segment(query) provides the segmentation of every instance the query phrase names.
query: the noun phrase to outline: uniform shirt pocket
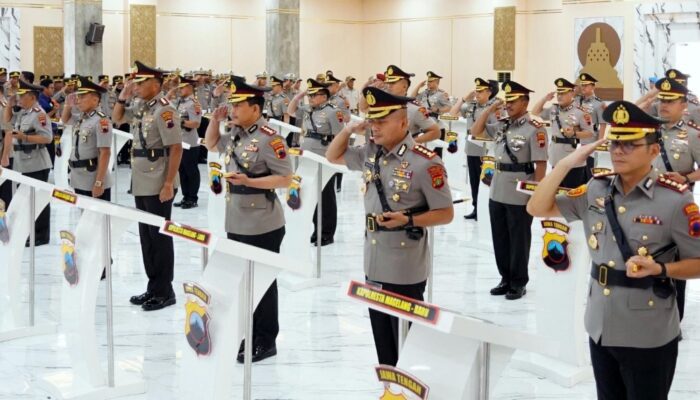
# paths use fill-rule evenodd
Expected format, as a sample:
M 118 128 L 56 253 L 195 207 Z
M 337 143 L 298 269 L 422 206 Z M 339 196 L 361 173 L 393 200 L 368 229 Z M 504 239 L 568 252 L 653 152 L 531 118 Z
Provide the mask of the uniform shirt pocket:
M 414 248 L 418 247 L 421 243 L 425 236 L 419 240 L 414 240 L 409 238 L 405 232 L 401 231 L 399 232 L 381 232 L 378 242 L 379 245 L 386 248 L 396 249 L 405 248 Z
M 241 203 L 241 208 L 248 209 L 267 209 L 267 199 L 264 194 L 251 194 L 249 195 L 242 195 Z
M 674 305 L 676 300 L 674 294 L 665 299 L 659 297 L 654 294 L 652 290 L 630 289 L 627 302 L 629 309 L 637 311 L 651 311 L 657 309 L 669 309 Z

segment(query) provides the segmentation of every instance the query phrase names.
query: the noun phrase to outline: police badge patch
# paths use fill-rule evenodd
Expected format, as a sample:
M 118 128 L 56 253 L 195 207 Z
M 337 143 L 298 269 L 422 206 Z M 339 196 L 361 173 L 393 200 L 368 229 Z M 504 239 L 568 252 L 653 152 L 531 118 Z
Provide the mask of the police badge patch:
M 60 231 L 61 245 L 61 251 L 63 255 L 63 260 L 62 264 L 64 277 L 71 287 L 77 285 L 79 278 L 79 272 L 77 268 L 77 261 L 75 247 L 75 238 L 73 234 L 67 231 Z
M 9 229 L 7 221 L 6 213 L 6 209 L 4 201 L 0 200 L 0 240 L 3 244 L 7 244 L 10 240 Z
M 543 241 L 542 258 L 546 265 L 557 272 L 564 271 L 568 269 L 570 265 L 570 259 L 568 255 L 568 244 L 567 237 L 570 230 L 569 226 L 560 222 L 552 220 L 542 220 L 542 226 L 545 232 L 543 236 Z
M 492 180 L 495 173 L 495 158 L 491 156 L 485 156 L 481 158 L 482 160 L 482 168 L 481 172 L 480 179 L 485 185 L 490 186 Z
M 194 283 L 187 282 L 183 284 L 184 291 L 188 298 L 185 304 L 186 315 L 185 320 L 185 335 L 188 343 L 193 350 L 199 355 L 206 356 L 211 353 L 211 340 L 209 332 L 209 326 L 211 319 L 207 311 L 210 300 L 210 296 L 205 290 Z

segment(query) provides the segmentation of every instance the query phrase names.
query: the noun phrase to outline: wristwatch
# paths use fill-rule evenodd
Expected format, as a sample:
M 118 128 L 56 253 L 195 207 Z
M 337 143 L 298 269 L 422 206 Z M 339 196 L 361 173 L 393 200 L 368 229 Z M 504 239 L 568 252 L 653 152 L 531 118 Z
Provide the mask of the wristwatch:
M 127 100 L 117 99 L 117 103 L 124 105 L 126 104 Z
M 99 180 L 96 180 L 94 184 L 95 187 L 100 188 L 103 186 L 103 182 Z
M 410 214 L 408 216 L 408 221 L 405 225 L 406 228 L 410 228 L 414 227 L 414 223 L 413 216 L 414 215 Z
M 667 270 L 666 266 L 664 262 L 657 262 L 657 263 L 661 268 L 661 272 L 655 277 L 662 278 L 667 278 Z

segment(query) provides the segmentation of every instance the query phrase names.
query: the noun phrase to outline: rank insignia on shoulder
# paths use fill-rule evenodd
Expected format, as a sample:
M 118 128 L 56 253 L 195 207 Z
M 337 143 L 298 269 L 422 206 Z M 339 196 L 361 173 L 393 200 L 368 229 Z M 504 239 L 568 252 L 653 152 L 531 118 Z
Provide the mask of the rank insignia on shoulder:
M 544 126 L 543 122 L 537 120 L 533 118 L 530 119 L 530 124 L 531 124 L 537 128 L 540 128 Z
M 35 112 L 40 112 L 41 110 L 41 108 L 39 107 L 36 107 L 32 108 L 32 111 Z
M 267 135 L 270 136 L 276 135 L 277 131 L 270 127 L 266 125 L 265 125 L 261 127 L 260 130 L 261 131 Z
M 417 144 L 413 147 L 412 151 L 428 159 L 433 159 L 436 155 L 436 153 L 425 147 L 419 144 Z
M 170 104 L 169 100 L 168 100 L 164 97 L 163 97 L 159 99 L 160 103 L 164 106 L 166 106 Z
M 101 118 L 105 118 L 107 117 L 106 114 L 105 114 L 101 111 L 96 111 L 95 113 Z
M 687 120 L 687 125 L 691 127 L 696 130 L 700 131 L 700 125 L 697 124 L 693 121 L 689 120 L 688 122 Z
M 684 183 L 680 183 L 668 178 L 662 174 L 658 176 L 657 182 L 659 185 L 680 193 L 684 193 L 688 189 L 688 185 Z
M 0 100 L 0 106 L 5 107 L 7 107 L 8 103 L 6 101 L 2 100 Z
M 617 174 L 613 171 L 610 171 L 606 172 L 601 172 L 597 174 L 594 174 L 594 179 L 601 179 L 611 177 L 616 175 Z
M 567 190 L 566 196 L 571 198 L 575 198 L 579 197 L 583 195 L 587 192 L 587 185 L 585 184 L 575 188 L 568 191 Z

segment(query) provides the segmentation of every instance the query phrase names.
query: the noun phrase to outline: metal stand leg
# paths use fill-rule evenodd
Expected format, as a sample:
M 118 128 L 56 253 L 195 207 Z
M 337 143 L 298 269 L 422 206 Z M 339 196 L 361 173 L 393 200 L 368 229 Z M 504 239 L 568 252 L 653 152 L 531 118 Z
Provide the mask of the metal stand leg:
M 323 182 L 323 166 L 319 163 L 317 171 L 317 185 L 318 199 L 317 212 L 316 235 L 316 244 L 317 248 L 316 253 L 316 269 L 315 278 L 321 278 L 321 265 L 322 231 L 322 214 L 323 206 L 322 202 Z
M 408 320 L 403 319 L 399 319 L 398 328 L 398 350 L 399 354 L 400 354 L 403 347 L 408 334 L 409 324 Z
M 112 201 L 116 204 L 118 204 L 118 166 L 118 150 L 117 148 L 116 137 L 113 141 L 112 151 L 114 162 L 113 166 L 114 174 L 114 181 L 112 195 Z
M 112 274 L 111 273 L 112 268 L 111 245 L 111 219 L 110 215 L 105 215 L 105 232 L 106 244 L 104 256 L 104 260 L 106 281 L 106 314 L 107 336 L 108 364 L 107 362 L 108 372 L 108 387 L 115 387 L 114 351 L 113 328 Z
M 29 251 L 30 249 L 29 260 L 29 275 L 28 279 L 29 285 L 29 325 L 33 327 L 35 324 L 35 249 L 36 231 L 35 233 L 36 225 L 36 201 L 35 197 L 36 193 L 34 187 L 31 187 L 29 196 L 30 210 L 29 214 L 30 220 L 29 245 L 30 243 Z
M 252 400 L 252 366 L 253 340 L 254 342 L 253 334 L 254 292 L 253 286 L 254 280 L 254 262 L 249 260 L 247 263 L 246 279 L 245 286 L 245 292 L 247 296 L 246 307 L 245 332 L 244 365 L 244 400 Z
M 481 368 L 480 373 L 479 396 L 479 400 L 488 400 L 489 396 L 490 363 L 490 343 L 484 342 L 483 341 L 481 351 Z
M 428 291 L 427 296 L 427 302 L 432 302 L 433 296 L 434 267 L 434 262 L 435 246 L 434 235 L 435 237 L 434 227 L 430 227 L 428 230 L 428 236 L 430 253 L 429 264 L 428 278 L 427 287 Z
M 208 263 L 208 249 L 207 247 L 203 247 L 202 250 L 202 255 L 201 259 L 202 265 L 202 271 L 204 271 L 205 270 Z

